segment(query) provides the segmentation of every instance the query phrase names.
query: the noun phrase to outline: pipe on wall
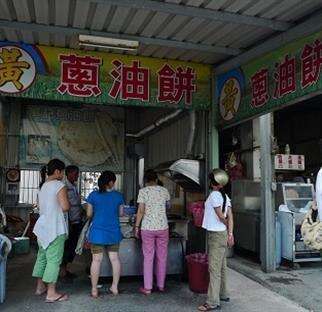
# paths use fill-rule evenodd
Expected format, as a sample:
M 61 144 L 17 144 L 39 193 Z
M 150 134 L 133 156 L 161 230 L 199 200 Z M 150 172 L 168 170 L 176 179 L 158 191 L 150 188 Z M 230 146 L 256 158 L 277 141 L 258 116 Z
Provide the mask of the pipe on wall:
M 188 158 L 192 158 L 193 156 L 193 150 L 196 134 L 196 114 L 194 110 L 191 110 L 189 114 L 189 118 L 190 128 L 189 135 L 187 143 L 186 156 Z
M 140 138 L 145 135 L 159 127 L 163 124 L 173 119 L 179 115 L 183 110 L 180 109 L 168 115 L 157 120 L 157 121 L 150 125 L 144 128 L 138 132 L 133 134 L 127 133 L 125 137 Z

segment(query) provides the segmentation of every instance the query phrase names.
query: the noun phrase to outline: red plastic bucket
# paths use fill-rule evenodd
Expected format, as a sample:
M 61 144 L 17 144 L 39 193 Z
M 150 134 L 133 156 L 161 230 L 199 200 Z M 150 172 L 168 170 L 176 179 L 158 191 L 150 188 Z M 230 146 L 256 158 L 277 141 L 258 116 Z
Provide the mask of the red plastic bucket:
M 186 256 L 187 263 L 188 269 L 188 273 L 189 287 L 191 291 L 198 293 L 207 293 L 208 289 L 209 282 L 208 261 L 208 256 L 205 254 L 199 253 L 195 253 L 197 254 L 191 254 Z

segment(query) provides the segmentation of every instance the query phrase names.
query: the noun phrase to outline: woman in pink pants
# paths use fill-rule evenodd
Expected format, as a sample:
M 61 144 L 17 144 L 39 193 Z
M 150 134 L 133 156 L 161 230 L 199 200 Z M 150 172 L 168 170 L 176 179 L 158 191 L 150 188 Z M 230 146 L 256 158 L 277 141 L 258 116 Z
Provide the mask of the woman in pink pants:
M 139 207 L 136 220 L 135 232 L 135 236 L 139 238 L 139 230 L 141 226 L 142 247 L 144 259 L 144 287 L 140 287 L 140 292 L 146 295 L 151 293 L 153 285 L 154 260 L 155 262 L 155 271 L 157 287 L 159 291 L 164 291 L 165 283 L 167 260 L 169 235 L 168 224 L 166 213 L 166 206 L 170 198 L 168 190 L 163 187 L 158 185 L 158 179 L 157 175 L 154 171 L 150 170 L 145 173 L 145 177 L 146 186 L 139 191 L 138 200 Z

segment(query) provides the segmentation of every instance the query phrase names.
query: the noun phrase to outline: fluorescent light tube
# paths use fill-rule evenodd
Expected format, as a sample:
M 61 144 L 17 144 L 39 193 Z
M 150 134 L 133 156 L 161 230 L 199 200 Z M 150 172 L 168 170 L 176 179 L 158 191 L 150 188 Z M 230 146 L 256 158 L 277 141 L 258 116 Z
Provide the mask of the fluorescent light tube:
M 137 50 L 139 46 L 139 41 L 121 39 L 113 38 L 102 37 L 87 35 L 79 35 L 79 44 L 83 46 L 85 46 L 103 48 L 122 50 L 126 50 L 133 51 Z

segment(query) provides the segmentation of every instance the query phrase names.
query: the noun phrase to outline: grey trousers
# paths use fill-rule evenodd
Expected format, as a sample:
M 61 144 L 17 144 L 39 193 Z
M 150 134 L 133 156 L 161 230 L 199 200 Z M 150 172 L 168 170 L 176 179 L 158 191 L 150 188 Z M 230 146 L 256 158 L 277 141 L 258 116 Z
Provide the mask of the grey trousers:
M 208 289 L 207 302 L 208 305 L 213 306 L 220 305 L 220 298 L 228 298 L 226 276 L 227 267 L 226 260 L 227 238 L 227 231 L 219 232 L 214 232 L 208 231 L 208 256 L 209 268 L 210 280 Z

